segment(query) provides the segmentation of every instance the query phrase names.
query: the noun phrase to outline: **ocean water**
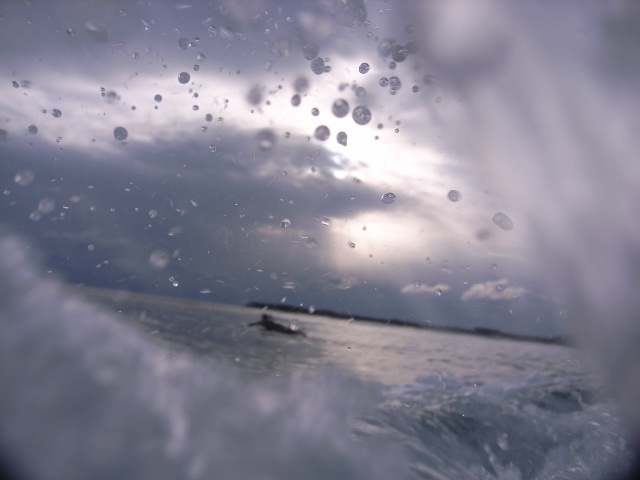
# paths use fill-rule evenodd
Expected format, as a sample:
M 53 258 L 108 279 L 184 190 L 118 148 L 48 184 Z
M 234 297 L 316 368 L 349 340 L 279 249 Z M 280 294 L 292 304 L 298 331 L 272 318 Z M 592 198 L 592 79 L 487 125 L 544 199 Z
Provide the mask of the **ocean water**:
M 594 479 L 624 472 L 630 458 L 614 404 L 599 392 L 600 379 L 586 373 L 574 349 L 561 346 L 480 337 L 306 315 L 273 314 L 284 325 L 295 321 L 308 337 L 282 335 L 246 325 L 260 318 L 261 310 L 143 295 L 128 292 L 70 287 L 42 275 L 18 236 L 5 235 L 0 243 L 2 270 L 15 273 L 2 278 L 2 317 L 0 341 L 0 446 L 5 466 L 15 478 L 255 478 Z

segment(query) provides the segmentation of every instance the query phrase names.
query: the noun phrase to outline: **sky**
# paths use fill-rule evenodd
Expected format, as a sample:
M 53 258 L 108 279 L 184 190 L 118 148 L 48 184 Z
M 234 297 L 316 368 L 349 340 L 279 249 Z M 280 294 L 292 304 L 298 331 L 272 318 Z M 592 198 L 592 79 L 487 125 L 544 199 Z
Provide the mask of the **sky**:
M 580 53 L 592 47 L 588 29 L 594 4 L 572 20 L 569 31 L 557 19 L 572 13 L 574 3 L 558 5 L 558 17 L 531 7 L 497 12 L 467 4 L 462 8 L 389 1 L 328 0 L 317 2 L 161 2 L 142 5 L 128 2 L 5 2 L 0 9 L 0 143 L 1 221 L 26 234 L 43 256 L 47 270 L 69 282 L 235 304 L 251 302 L 284 303 L 353 314 L 467 328 L 482 327 L 526 335 L 551 336 L 565 333 L 562 303 L 536 274 L 529 248 L 539 225 L 526 215 L 506 169 L 491 167 L 490 154 L 511 155 L 519 149 L 535 151 L 532 138 L 512 136 L 510 121 L 522 130 L 553 127 L 553 121 L 531 125 L 517 85 L 528 82 L 525 63 L 539 61 L 531 39 Z M 548 113 L 558 106 L 551 82 L 540 85 L 539 99 Z M 473 113 L 483 109 L 506 119 L 497 131 Z M 355 107 L 366 107 L 372 116 L 365 125 L 354 120 Z M 333 112 L 336 100 L 347 101 L 349 113 L 340 117 Z M 346 145 L 336 139 L 339 131 L 347 133 Z M 561 73 L 578 78 L 569 66 Z M 549 211 L 548 222 L 561 222 Z

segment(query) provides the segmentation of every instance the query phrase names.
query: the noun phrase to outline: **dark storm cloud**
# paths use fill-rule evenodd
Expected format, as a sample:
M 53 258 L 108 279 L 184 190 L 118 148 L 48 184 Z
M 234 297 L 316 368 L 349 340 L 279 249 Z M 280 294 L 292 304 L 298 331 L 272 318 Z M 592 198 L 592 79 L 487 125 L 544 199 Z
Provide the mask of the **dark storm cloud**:
M 494 243 L 510 237 L 492 229 L 490 208 L 470 220 L 465 216 L 487 200 L 474 193 L 475 182 L 457 162 L 422 169 L 421 157 L 396 138 L 437 139 L 444 130 L 431 127 L 440 121 L 437 107 L 421 111 L 422 100 L 434 104 L 437 88 L 412 97 L 408 88 L 423 75 L 397 73 L 408 80 L 396 98 L 377 85 L 377 76 L 357 74 L 361 51 L 371 52 L 372 69 L 387 68 L 391 53 L 382 55 L 364 27 L 364 5 L 354 1 L 345 26 L 331 19 L 346 3 L 337 1 L 280 6 L 271 2 L 247 3 L 249 11 L 240 11 L 236 3 L 159 8 L 150 6 L 111 3 L 69 9 L 60 3 L 38 9 L 5 10 L 5 19 L 29 17 L 33 22 L 7 36 L 4 51 L 16 79 L 27 78 L 31 85 L 4 85 L 6 138 L 2 146 L 2 219 L 29 233 L 46 253 L 50 269 L 63 273 L 69 281 L 233 303 L 257 301 L 311 305 L 350 313 L 474 327 L 502 317 L 506 307 L 493 302 L 483 308 L 459 300 L 469 284 L 491 281 Z M 394 15 L 376 10 L 376 33 L 398 47 L 406 44 L 422 30 L 411 7 Z M 320 56 L 349 73 L 345 77 L 368 87 L 363 101 L 335 81 L 341 76 L 313 75 L 303 48 L 318 45 Z M 355 125 L 349 116 L 339 120 L 327 113 L 335 97 L 372 106 L 374 118 L 368 128 Z M 402 287 L 417 281 L 425 285 L 444 284 L 442 298 L 408 297 Z M 309 92 L 298 111 L 289 103 L 296 77 L 309 79 Z M 467 185 L 462 202 L 454 204 L 446 198 L 450 176 Z M 335 136 L 340 127 L 347 129 L 352 150 L 336 153 Z M 314 128 L 328 120 L 332 133 L 326 145 L 313 138 Z M 507 331 L 545 334 L 550 322 L 541 327 L 505 324 Z M 308 113 L 301 122 L 299 113 L 318 105 L 322 111 L 317 121 Z M 33 174 L 33 181 L 23 187 L 14 178 L 22 172 Z M 380 136 L 379 150 L 394 153 L 386 158 L 376 156 L 373 135 Z M 398 195 L 393 205 L 381 202 L 382 195 L 391 191 Z M 429 181 L 443 191 L 437 196 L 421 187 Z M 126 127 L 126 139 L 116 140 L 115 127 Z M 180 71 L 191 73 L 187 85 L 177 82 Z M 61 107 L 62 117 L 52 117 L 50 109 Z M 417 55 L 410 66 L 422 73 Z M 28 134 L 30 123 L 40 128 L 38 134 Z M 399 135 L 388 125 L 399 125 Z M 255 88 L 257 103 L 250 98 Z

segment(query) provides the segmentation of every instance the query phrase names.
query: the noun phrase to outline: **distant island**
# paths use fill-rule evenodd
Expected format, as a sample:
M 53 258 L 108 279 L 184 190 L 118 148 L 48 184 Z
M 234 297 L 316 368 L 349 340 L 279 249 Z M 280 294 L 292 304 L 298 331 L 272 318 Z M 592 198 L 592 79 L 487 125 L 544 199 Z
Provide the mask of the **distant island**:
M 364 321 L 373 323 L 432 330 L 436 331 L 479 335 L 487 337 L 520 341 L 537 342 L 548 344 L 555 344 L 568 346 L 572 345 L 568 338 L 564 336 L 546 337 L 540 337 L 512 334 L 489 328 L 477 327 L 472 329 L 468 329 L 457 327 L 449 327 L 426 324 L 404 320 L 396 319 L 384 319 L 373 317 L 347 314 L 324 309 L 314 309 L 312 313 L 306 307 L 283 304 L 274 304 L 258 302 L 253 301 L 245 305 L 250 308 L 266 309 L 291 313 L 319 315 L 338 319 Z

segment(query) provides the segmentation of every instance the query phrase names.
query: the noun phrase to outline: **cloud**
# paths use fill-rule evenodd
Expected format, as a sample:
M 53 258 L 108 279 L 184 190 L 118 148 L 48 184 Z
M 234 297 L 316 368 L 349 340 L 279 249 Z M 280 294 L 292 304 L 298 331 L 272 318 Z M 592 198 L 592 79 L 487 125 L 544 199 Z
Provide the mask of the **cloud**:
M 520 297 L 529 292 L 525 287 L 505 287 L 509 280 L 505 279 L 499 279 L 501 280 L 489 281 L 476 284 L 472 286 L 461 295 L 461 300 L 481 299 L 500 300 L 510 299 Z
M 406 285 L 401 288 L 401 293 L 410 294 L 416 294 L 420 293 L 433 294 L 439 295 L 446 291 L 450 290 L 450 286 L 445 284 L 437 284 L 433 286 L 425 285 L 418 282 Z

